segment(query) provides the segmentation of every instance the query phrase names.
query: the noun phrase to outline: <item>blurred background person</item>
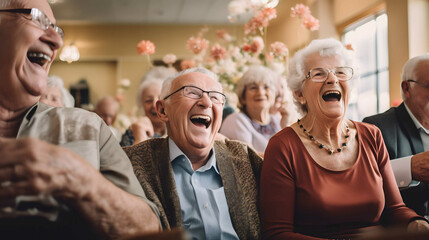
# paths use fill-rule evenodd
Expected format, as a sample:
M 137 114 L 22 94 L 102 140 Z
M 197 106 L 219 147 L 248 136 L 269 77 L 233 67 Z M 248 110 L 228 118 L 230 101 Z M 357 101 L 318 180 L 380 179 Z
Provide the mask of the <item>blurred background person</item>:
M 67 89 L 65 89 L 63 81 L 60 77 L 56 76 L 49 76 L 47 79 L 47 87 L 45 91 L 42 95 L 40 99 L 40 102 L 45 103 L 45 104 L 57 107 L 74 107 L 74 99 Z
M 297 52 L 289 64 L 288 84 L 293 92 L 298 107 L 303 114 L 303 118 L 280 132 L 271 138 L 265 153 L 260 182 L 260 205 L 264 239 L 349 239 L 359 237 L 362 232 L 379 229 L 381 225 L 386 226 L 404 225 L 410 231 L 422 230 L 429 231 L 429 225 L 426 220 L 405 206 L 398 190 L 390 163 L 388 154 L 379 129 L 372 125 L 353 121 L 345 118 L 352 85 L 358 78 L 353 56 L 339 41 L 332 39 L 314 40 L 305 48 Z
M 158 118 L 156 111 L 156 103 L 159 99 L 159 96 L 161 92 L 162 82 L 170 76 L 178 72 L 173 68 L 169 68 L 161 66 L 159 67 L 154 67 L 145 74 L 138 89 L 137 98 L 137 105 L 140 111 L 143 111 L 143 116 L 138 118 L 137 121 L 133 122 L 123 135 L 121 141 L 121 146 L 128 146 L 133 145 L 150 138 L 166 136 L 166 127 L 164 122 Z
M 94 110 L 95 113 L 102 118 L 107 125 L 108 125 L 116 139 L 120 142 L 121 136 L 121 135 L 120 131 L 113 127 L 113 125 L 116 119 L 119 109 L 119 104 L 113 97 L 109 96 L 102 98 L 98 101 Z
M 277 82 L 276 75 L 273 71 L 265 67 L 256 65 L 250 67 L 237 84 L 236 91 L 239 101 L 239 107 L 240 111 L 230 114 L 223 122 L 220 133 L 230 139 L 243 141 L 251 146 L 262 155 L 265 149 L 269 139 L 277 132 L 281 130 L 280 121 L 281 117 L 277 115 L 271 115 L 269 111 L 275 100 Z

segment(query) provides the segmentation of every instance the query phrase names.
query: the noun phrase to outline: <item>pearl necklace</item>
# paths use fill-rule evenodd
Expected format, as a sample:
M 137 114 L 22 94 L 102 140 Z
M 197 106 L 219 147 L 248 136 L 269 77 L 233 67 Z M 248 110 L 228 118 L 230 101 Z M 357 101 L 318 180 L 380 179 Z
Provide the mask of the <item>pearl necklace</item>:
M 330 148 L 321 143 L 316 139 L 305 129 L 301 123 L 300 124 L 301 119 L 298 119 L 298 125 L 309 138 L 311 140 L 321 149 L 326 149 L 329 154 L 340 153 L 343 149 L 347 147 L 347 143 L 349 139 L 350 135 L 349 134 L 350 131 L 348 126 L 346 124 L 346 130 L 345 139 L 341 146 L 339 147 L 335 150 L 332 148 Z

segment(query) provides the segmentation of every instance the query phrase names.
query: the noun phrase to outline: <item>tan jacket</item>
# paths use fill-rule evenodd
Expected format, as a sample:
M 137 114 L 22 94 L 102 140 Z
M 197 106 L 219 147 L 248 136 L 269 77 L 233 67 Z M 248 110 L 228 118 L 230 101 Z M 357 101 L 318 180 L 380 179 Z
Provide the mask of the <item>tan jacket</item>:
M 259 181 L 262 164 L 262 160 L 253 149 L 244 144 L 237 141 L 224 140 L 226 142 L 216 141 L 214 147 L 216 156 L 217 166 L 221 175 L 225 193 L 233 226 L 240 239 L 260 239 L 259 196 Z M 183 227 L 180 203 L 175 183 L 174 175 L 169 155 L 168 138 L 157 138 L 148 140 L 134 146 L 124 148 L 132 163 L 134 171 L 148 198 L 156 204 L 160 211 L 160 216 L 162 227 L 166 229 L 177 227 Z

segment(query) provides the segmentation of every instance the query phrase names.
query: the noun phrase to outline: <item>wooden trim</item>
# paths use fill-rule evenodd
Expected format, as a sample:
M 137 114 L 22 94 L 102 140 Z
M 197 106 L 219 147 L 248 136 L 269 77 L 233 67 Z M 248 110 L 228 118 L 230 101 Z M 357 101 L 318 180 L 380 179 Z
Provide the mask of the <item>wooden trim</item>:
M 343 31 L 350 25 L 372 14 L 374 14 L 386 9 L 386 3 L 384 2 L 382 2 L 377 4 L 363 12 L 342 23 L 337 25 L 336 29 L 339 36 L 342 36 Z

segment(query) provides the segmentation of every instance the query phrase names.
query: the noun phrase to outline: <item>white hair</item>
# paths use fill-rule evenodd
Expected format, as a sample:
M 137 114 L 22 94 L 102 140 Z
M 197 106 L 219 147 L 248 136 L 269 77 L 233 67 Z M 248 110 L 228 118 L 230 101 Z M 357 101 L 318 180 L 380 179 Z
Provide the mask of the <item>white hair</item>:
M 258 65 L 251 65 L 238 82 L 236 88 L 236 93 L 240 101 L 244 99 L 244 93 L 247 85 L 252 84 L 264 84 L 268 86 L 276 95 L 277 93 L 277 86 L 278 84 L 277 79 L 278 75 L 270 69 L 266 67 Z M 240 110 L 245 110 L 245 106 L 242 106 L 240 102 L 239 106 Z
M 47 79 L 47 86 L 50 87 L 57 87 L 60 91 L 62 99 L 61 100 L 64 106 L 67 107 L 74 107 L 75 100 L 74 99 L 74 98 L 64 86 L 63 80 L 60 77 L 56 76 L 49 76 Z
M 354 72 L 353 79 L 359 79 L 358 69 L 355 58 L 351 51 L 347 50 L 339 41 L 332 38 L 328 38 L 326 39 L 317 39 L 312 41 L 309 45 L 295 53 L 294 57 L 290 60 L 289 65 L 289 69 L 287 78 L 288 86 L 292 92 L 298 91 L 302 91 L 303 84 L 307 73 L 305 71 L 306 68 L 305 63 L 306 57 L 314 53 L 318 53 L 321 56 L 329 56 L 336 55 L 340 57 L 344 61 L 343 66 L 353 67 Z M 307 114 L 307 110 L 305 106 L 295 99 L 294 102 L 296 105 L 299 112 L 303 115 Z
M 161 86 L 163 81 L 169 77 L 177 73 L 177 71 L 173 68 L 169 68 L 162 66 L 158 66 L 149 70 L 143 77 L 138 88 L 136 102 L 138 107 L 141 107 L 141 100 L 143 91 L 150 86 L 154 85 L 156 84 Z
M 199 67 L 196 68 L 192 68 L 184 70 L 176 74 L 169 77 L 165 80 L 164 81 L 162 85 L 162 91 L 161 89 L 160 99 L 164 99 L 171 91 L 171 87 L 173 80 L 174 80 L 186 74 L 196 72 L 201 73 L 207 76 L 216 81 L 219 85 L 222 90 L 222 86 L 217 75 L 209 70 L 205 68 Z
M 416 80 L 415 77 L 415 69 L 421 61 L 425 61 L 429 60 L 429 53 L 423 55 L 417 56 L 408 60 L 403 67 L 402 71 L 401 82 L 409 80 Z M 401 96 L 404 101 L 404 94 L 401 86 Z

